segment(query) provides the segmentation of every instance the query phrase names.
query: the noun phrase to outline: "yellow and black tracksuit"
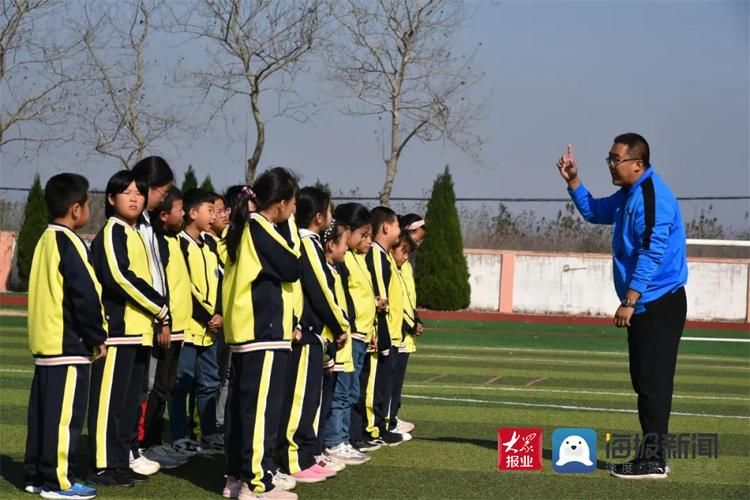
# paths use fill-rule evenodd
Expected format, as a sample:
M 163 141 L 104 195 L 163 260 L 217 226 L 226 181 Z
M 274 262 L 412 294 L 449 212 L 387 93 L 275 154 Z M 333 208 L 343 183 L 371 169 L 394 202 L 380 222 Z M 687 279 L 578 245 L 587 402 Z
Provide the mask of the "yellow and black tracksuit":
M 226 237 L 228 233 L 229 226 L 227 225 L 222 231 L 220 235 L 214 235 L 210 233 L 206 232 L 203 236 L 207 239 L 211 239 L 215 242 L 216 250 L 219 256 L 223 268 L 227 260 Z
M 333 371 L 339 373 L 352 373 L 354 369 L 352 358 L 352 347 L 350 331 L 351 323 L 348 318 L 349 313 L 348 310 L 347 297 L 343 285 L 343 279 L 336 266 L 329 264 L 328 267 L 334 278 L 334 287 L 333 289 L 336 302 L 339 306 L 347 322 L 345 326 L 349 337 L 343 345 L 337 347 L 335 355 Z M 323 338 L 332 343 L 336 340 L 333 330 L 327 325 L 323 332 Z
M 252 491 L 260 493 L 272 489 L 271 475 L 276 467 L 275 458 L 282 405 L 288 371 L 296 307 L 294 283 L 299 280 L 299 241 L 293 219 L 276 226 L 260 215 L 254 212 L 244 229 L 237 251 L 236 260 L 227 262 L 223 285 L 224 335 L 232 353 L 232 370 L 225 422 L 227 473 L 248 482 Z
M 336 344 L 334 339 L 348 330 L 348 321 L 334 294 L 335 280 L 326 261 L 319 235 L 302 228 L 300 232 L 301 245 L 300 274 L 304 303 L 301 320 L 302 338 L 293 344 L 288 390 L 287 404 L 284 408 L 282 421 L 285 437 L 280 443 L 280 465 L 292 474 L 305 470 L 315 464 L 315 456 L 321 454 L 326 401 L 330 404 L 330 396 L 326 398 L 325 390 L 321 398 L 324 368 L 335 368 Z
M 224 338 L 223 329 L 215 334 L 214 339 L 216 346 L 216 355 L 220 378 L 219 388 L 217 392 L 216 419 L 217 430 L 222 432 L 224 425 L 224 414 L 228 392 L 229 376 L 231 368 L 231 353 L 227 344 Z M 219 255 L 223 273 L 223 268 L 227 260 L 226 237 L 230 226 L 227 225 L 219 236 L 208 233 L 204 234 L 215 241 L 218 255 Z
M 69 228 L 56 224 L 50 224 L 38 241 L 33 257 L 29 281 L 28 314 L 28 328 L 30 349 L 35 359 L 35 367 L 28 408 L 28 427 L 24 465 L 25 483 L 42 486 L 53 491 L 70 489 L 73 484 L 76 452 L 84 421 L 88 394 L 90 365 L 94 347 L 103 344 L 107 337 L 105 316 L 101 300 L 101 289 L 92 266 L 89 252 L 83 241 Z
M 152 355 L 156 362 L 156 366 L 153 385 L 148 397 L 144 414 L 142 435 L 140 439 L 142 449 L 162 443 L 163 414 L 176 382 L 178 362 L 185 333 L 189 328 L 192 317 L 193 303 L 190 276 L 182 251 L 178 234 L 164 234 L 156 232 L 156 236 L 165 273 L 169 296 L 169 306 L 172 320 L 171 345 L 169 349 L 154 347 Z
M 153 288 L 148 249 L 140 233 L 118 217 L 111 217 L 93 241 L 91 247 L 95 272 L 102 285 L 102 297 L 109 324 L 108 353 L 104 363 L 96 363 L 92 371 L 88 423 L 94 469 L 108 469 L 129 468 L 129 451 L 137 451 L 137 424 L 156 324 L 170 324 L 169 299 Z
M 388 307 L 386 311 L 377 313 L 376 331 L 377 335 L 377 353 L 370 354 L 367 358 L 363 370 L 367 377 L 367 385 L 365 399 L 367 420 L 364 431 L 371 437 L 379 437 L 386 431 L 389 417 L 390 401 L 392 395 L 395 376 L 396 359 L 402 336 L 401 329 L 403 318 L 403 300 L 401 287 L 397 275 L 397 267 L 390 253 L 377 242 L 373 242 L 370 250 L 365 259 L 372 281 L 375 296 L 388 300 Z
M 216 434 L 216 399 L 220 378 L 214 335 L 208 324 L 214 315 L 221 315 L 221 287 L 223 270 L 214 239 L 206 234 L 201 235 L 196 239 L 184 230 L 179 236 L 181 248 L 190 276 L 192 299 L 192 317 L 186 330 L 185 336 L 170 413 L 174 440 L 186 437 L 188 433 L 186 399 L 193 391 L 200 419 L 201 433 L 204 438 Z
M 404 311 L 403 316 L 402 329 L 403 339 L 400 345 L 396 361 L 394 386 L 390 404 L 389 419 L 389 427 L 393 430 L 397 425 L 398 412 L 401 406 L 402 392 L 410 353 L 416 352 L 416 335 L 417 325 L 422 323 L 416 309 L 416 290 L 412 265 L 407 260 L 397 272 L 402 290 Z
M 338 265 L 345 294 L 352 339 L 353 362 L 355 370 L 355 376 L 351 384 L 349 402 L 351 409 L 349 432 L 350 442 L 363 442 L 363 433 L 366 416 L 366 389 L 369 373 L 363 373 L 363 367 L 368 356 L 367 351 L 375 333 L 376 311 L 375 296 L 372 284 L 372 280 L 365 261 L 365 255 L 357 254 L 351 250 L 346 253 L 343 265 Z

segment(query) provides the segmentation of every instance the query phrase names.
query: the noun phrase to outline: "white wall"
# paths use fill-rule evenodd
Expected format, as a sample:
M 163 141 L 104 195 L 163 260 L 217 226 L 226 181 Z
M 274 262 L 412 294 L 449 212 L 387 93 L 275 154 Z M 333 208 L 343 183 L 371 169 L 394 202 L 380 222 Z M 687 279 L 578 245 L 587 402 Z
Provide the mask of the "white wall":
M 607 258 L 568 256 L 517 255 L 515 265 L 513 294 L 513 312 L 536 314 L 608 315 L 614 311 L 619 303 L 614 290 L 612 275 L 611 260 Z
M 499 308 L 501 265 L 502 259 L 500 254 L 467 254 L 466 257 L 469 268 L 471 292 L 471 301 L 470 308 L 476 310 L 484 310 L 497 311 Z
M 746 319 L 748 300 L 748 264 L 699 262 L 688 262 L 689 275 L 686 290 L 688 301 L 688 319 L 705 320 L 721 320 L 742 321 Z
M 607 255 L 575 254 L 530 254 L 516 253 L 513 274 L 512 309 L 513 313 L 532 314 L 560 314 L 602 316 L 611 316 L 619 303 L 613 286 L 611 257 Z M 748 281 L 750 277 L 750 264 L 745 260 L 709 262 L 703 259 L 689 262 L 689 276 L 686 290 L 688 298 L 688 319 L 706 321 L 716 320 L 745 322 L 748 314 Z M 470 253 L 466 255 L 471 277 L 471 309 L 498 311 L 501 303 L 509 299 L 500 296 L 500 273 L 502 256 L 496 252 L 486 254 Z

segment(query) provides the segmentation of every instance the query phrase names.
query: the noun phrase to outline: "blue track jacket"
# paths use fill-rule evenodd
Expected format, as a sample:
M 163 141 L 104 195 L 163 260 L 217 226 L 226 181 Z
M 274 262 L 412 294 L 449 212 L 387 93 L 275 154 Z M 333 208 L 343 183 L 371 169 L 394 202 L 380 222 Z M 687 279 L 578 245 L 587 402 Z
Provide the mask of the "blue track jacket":
M 644 172 L 636 184 L 629 188 L 623 188 L 606 198 L 594 199 L 583 184 L 569 193 L 578 210 L 586 221 L 597 224 L 612 224 L 613 273 L 616 291 L 621 301 L 629 289 L 642 293 L 634 313 L 646 311 L 644 305 L 677 290 L 687 282 L 686 239 L 684 226 L 678 202 L 668 187 L 651 167 Z

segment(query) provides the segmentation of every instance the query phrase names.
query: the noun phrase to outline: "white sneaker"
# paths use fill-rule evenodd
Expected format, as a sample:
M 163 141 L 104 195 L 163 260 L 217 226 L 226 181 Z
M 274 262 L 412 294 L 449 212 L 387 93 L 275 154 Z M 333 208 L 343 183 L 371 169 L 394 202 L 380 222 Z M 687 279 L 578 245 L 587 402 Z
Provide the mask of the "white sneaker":
M 356 459 L 360 459 L 363 461 L 360 463 L 366 463 L 370 461 L 371 457 L 365 453 L 362 452 L 353 447 L 350 443 L 345 443 L 346 450 L 350 455 Z
M 315 457 L 317 463 L 321 466 L 336 472 L 340 472 L 346 468 L 345 464 L 331 457 L 324 454 Z
M 415 424 L 407 421 L 402 420 L 398 418 L 397 419 L 397 430 L 399 433 L 403 432 L 410 433 L 414 430 L 415 426 Z
M 147 459 L 144 455 L 140 455 L 137 459 L 134 459 L 131 452 L 129 465 L 132 470 L 137 473 L 145 475 L 152 475 L 157 473 L 160 468 L 160 464 L 154 461 Z
M 293 490 L 296 486 L 297 483 L 295 478 L 291 476 L 284 473 L 277 469 L 275 473 L 272 473 L 272 484 L 276 487 L 282 490 L 287 491 Z
M 334 459 L 346 465 L 356 465 L 364 463 L 368 461 L 369 457 L 359 452 L 346 443 L 341 443 L 335 447 L 326 449 L 325 454 Z
M 399 434 L 402 438 L 402 442 L 406 442 L 412 440 L 413 436 L 408 432 L 402 431 L 397 428 L 396 430 L 390 432 L 393 432 Z

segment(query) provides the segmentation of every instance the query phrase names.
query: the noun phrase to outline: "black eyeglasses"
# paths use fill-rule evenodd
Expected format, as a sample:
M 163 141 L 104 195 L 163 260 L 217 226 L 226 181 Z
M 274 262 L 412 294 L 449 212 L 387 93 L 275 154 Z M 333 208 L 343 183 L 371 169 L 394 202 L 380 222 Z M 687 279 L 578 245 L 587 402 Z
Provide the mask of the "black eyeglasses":
M 609 168 L 614 168 L 618 166 L 620 164 L 624 162 L 631 161 L 642 161 L 640 160 L 642 159 L 638 158 L 614 159 L 610 157 L 606 157 L 605 161 Z

